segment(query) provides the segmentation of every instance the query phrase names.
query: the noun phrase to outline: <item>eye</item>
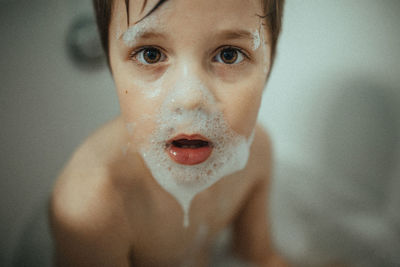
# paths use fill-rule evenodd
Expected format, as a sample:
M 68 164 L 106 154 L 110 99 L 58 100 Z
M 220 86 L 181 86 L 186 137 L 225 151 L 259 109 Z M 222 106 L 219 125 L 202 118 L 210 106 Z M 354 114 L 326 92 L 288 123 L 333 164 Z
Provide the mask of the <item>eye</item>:
M 228 48 L 223 48 L 214 58 L 215 61 L 226 64 L 237 64 L 243 61 L 245 55 L 244 54 L 240 49 L 232 47 L 226 47 Z
M 155 64 L 159 62 L 165 61 L 166 57 L 164 53 L 159 49 L 155 47 L 144 47 L 146 48 L 142 48 L 137 51 L 132 53 L 131 58 L 133 58 L 137 60 L 142 64 L 148 65 L 153 64 Z

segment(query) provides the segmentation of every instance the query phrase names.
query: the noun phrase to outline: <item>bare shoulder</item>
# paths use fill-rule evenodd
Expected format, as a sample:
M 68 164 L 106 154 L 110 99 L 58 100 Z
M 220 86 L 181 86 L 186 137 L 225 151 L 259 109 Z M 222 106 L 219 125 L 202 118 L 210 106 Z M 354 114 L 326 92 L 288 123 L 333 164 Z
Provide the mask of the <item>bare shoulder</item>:
M 78 216 L 81 218 L 94 215 L 92 211 L 105 205 L 109 205 L 105 198 L 106 196 L 111 197 L 109 163 L 112 157 L 112 151 L 116 145 L 112 138 L 115 121 L 112 121 L 101 128 L 85 140 L 76 150 L 58 177 L 53 189 L 52 198 L 52 205 L 57 211 L 70 212 L 69 217 L 77 214 L 85 216 Z M 92 213 L 85 210 L 90 207 Z
M 73 259 L 81 253 L 87 253 L 86 249 L 95 249 L 109 251 L 106 255 L 112 255 L 112 248 L 107 248 L 110 244 L 123 250 L 119 245 L 122 245 L 123 238 L 115 240 L 115 236 L 126 236 L 124 224 L 124 214 L 119 196 L 115 191 L 109 171 L 108 164 L 116 144 L 112 137 L 116 121 L 109 123 L 89 137 L 75 152 L 56 181 L 52 193 L 50 207 L 50 217 L 53 234 L 59 251 L 71 253 L 64 256 Z M 77 260 L 75 264 L 79 265 Z

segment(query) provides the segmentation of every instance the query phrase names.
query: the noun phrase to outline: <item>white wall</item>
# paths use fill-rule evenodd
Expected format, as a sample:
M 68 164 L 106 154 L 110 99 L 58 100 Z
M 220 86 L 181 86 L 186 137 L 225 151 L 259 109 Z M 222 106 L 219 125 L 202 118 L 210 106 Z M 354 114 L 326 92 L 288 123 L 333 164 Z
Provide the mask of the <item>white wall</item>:
M 277 159 L 273 203 L 275 235 L 279 246 L 285 254 L 295 262 L 307 265 L 320 263 L 330 259 L 343 258 L 350 263 L 360 266 L 398 266 L 400 262 L 400 200 L 399 196 L 400 184 L 400 6 L 400 1 L 311 1 L 289 0 L 286 5 L 284 27 L 280 42 L 278 60 L 264 96 L 260 119 L 270 131 L 274 140 Z
M 33 211 L 48 194 L 58 173 L 75 148 L 81 143 L 88 134 L 118 113 L 118 104 L 111 78 L 106 67 L 99 71 L 84 71 L 77 68 L 67 56 L 65 40 L 67 29 L 74 17 L 86 12 L 91 12 L 90 1 L 54 1 L 48 0 L 20 1 L 15 0 L 0 4 L 0 34 L 1 38 L 0 53 L 0 123 L 0 197 L 0 266 L 8 266 L 12 251 L 20 237 L 22 228 L 32 215 Z

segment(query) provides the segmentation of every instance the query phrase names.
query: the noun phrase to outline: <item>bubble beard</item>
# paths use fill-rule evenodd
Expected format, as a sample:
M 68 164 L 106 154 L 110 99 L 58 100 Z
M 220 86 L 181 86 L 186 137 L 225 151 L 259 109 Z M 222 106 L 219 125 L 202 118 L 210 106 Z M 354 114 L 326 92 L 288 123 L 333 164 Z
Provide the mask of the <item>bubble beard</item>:
M 217 110 L 210 112 L 206 112 L 202 109 L 190 110 L 178 110 L 172 111 L 164 104 L 160 109 L 159 115 L 157 121 L 158 129 L 152 133 L 146 146 L 142 146 L 139 151 L 156 181 L 168 192 L 173 195 L 181 206 L 183 210 L 184 217 L 183 222 L 184 227 L 189 227 L 189 210 L 192 199 L 200 192 L 204 190 L 216 182 L 223 177 L 244 169 L 248 161 L 250 148 L 254 136 L 254 132 L 248 140 L 231 129 L 223 117 L 223 113 Z M 213 150 L 209 158 L 200 164 L 194 165 L 184 165 L 174 162 L 170 157 L 166 151 L 167 141 L 182 133 L 189 135 L 195 134 L 199 134 L 207 138 L 213 145 Z M 168 100 L 174 102 L 173 96 L 170 96 Z

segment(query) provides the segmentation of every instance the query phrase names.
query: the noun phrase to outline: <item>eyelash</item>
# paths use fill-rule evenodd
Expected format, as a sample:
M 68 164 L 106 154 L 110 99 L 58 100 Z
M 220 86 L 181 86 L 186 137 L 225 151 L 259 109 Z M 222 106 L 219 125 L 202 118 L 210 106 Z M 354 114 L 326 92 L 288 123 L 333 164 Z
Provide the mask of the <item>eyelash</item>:
M 143 52 L 148 49 L 155 49 L 159 51 L 164 58 L 168 58 L 167 57 L 161 48 L 160 48 L 156 46 L 141 46 L 143 47 L 139 47 L 139 48 L 132 51 L 129 56 L 130 59 L 136 61 L 138 65 L 145 66 L 155 65 L 156 64 L 160 62 L 158 62 L 153 64 L 145 63 L 140 62 L 137 58 L 138 54 L 139 56 L 141 52 Z M 165 61 L 164 59 L 163 61 Z M 143 58 L 143 55 L 142 56 Z
M 145 67 L 155 65 L 161 62 L 164 62 L 167 57 L 164 52 L 160 47 L 149 45 L 151 46 L 146 46 L 138 47 L 140 48 L 134 50 L 129 54 L 129 58 L 134 61 L 139 65 Z M 245 60 L 249 60 L 251 59 L 249 55 L 241 48 L 233 46 L 227 45 L 220 47 L 216 49 L 217 53 L 212 57 L 213 62 L 218 62 L 225 65 L 229 65 L 231 67 L 239 64 Z M 219 56 L 222 51 L 226 50 L 227 49 L 232 49 L 239 53 L 244 58 L 239 63 L 229 64 L 227 63 L 223 63 L 216 60 L 216 57 Z M 163 57 L 163 60 L 152 64 L 150 63 L 146 63 L 140 62 L 136 57 L 141 55 L 142 57 L 144 56 L 139 53 L 141 53 L 148 49 L 154 49 L 158 50 L 161 54 L 161 57 Z
M 245 60 L 250 60 L 250 56 L 241 48 L 233 46 L 227 45 L 226 46 L 222 46 L 215 50 L 218 52 L 213 58 L 214 61 L 216 57 L 220 55 L 221 52 L 225 50 L 232 49 L 239 53 L 242 57 L 243 55 L 243 60 L 242 59 L 239 63 L 231 64 L 219 62 L 220 63 L 231 66 L 240 64 L 244 59 Z

